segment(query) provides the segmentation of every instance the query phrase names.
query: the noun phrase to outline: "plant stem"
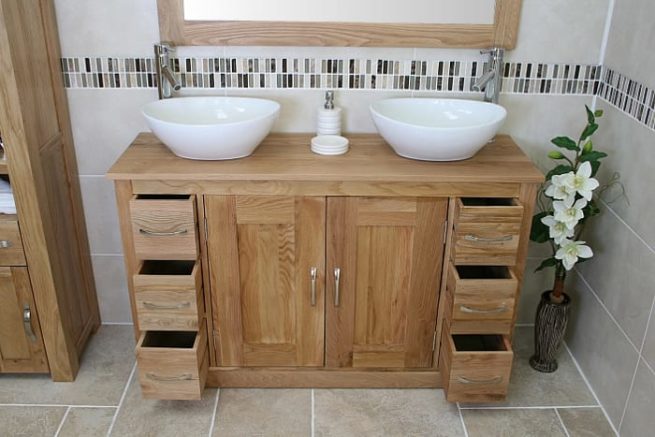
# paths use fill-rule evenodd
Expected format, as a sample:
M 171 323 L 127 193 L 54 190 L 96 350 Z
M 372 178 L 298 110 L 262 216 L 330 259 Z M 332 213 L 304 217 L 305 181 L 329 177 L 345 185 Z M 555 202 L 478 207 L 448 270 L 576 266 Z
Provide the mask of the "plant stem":
M 563 297 L 565 281 L 566 277 L 566 271 L 562 263 L 560 261 L 556 266 L 556 270 L 555 277 L 552 294 L 553 298 L 557 301 L 561 301 Z

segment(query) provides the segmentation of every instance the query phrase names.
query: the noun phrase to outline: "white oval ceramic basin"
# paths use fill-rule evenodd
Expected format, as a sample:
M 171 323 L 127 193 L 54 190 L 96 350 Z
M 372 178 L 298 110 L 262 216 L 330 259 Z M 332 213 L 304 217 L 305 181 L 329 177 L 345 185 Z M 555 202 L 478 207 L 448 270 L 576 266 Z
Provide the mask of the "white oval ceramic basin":
M 221 160 L 241 158 L 251 154 L 269 133 L 278 116 L 280 109 L 279 103 L 266 99 L 231 97 L 185 97 L 155 101 L 144 106 L 142 112 L 154 134 L 177 155 L 184 158 L 203 160 Z
M 410 98 L 398 98 L 378 101 L 369 106 L 375 124 L 379 132 L 398 155 L 412 159 L 432 161 L 452 161 L 470 158 L 495 136 L 506 118 L 506 110 L 499 105 L 478 101 L 450 99 Z

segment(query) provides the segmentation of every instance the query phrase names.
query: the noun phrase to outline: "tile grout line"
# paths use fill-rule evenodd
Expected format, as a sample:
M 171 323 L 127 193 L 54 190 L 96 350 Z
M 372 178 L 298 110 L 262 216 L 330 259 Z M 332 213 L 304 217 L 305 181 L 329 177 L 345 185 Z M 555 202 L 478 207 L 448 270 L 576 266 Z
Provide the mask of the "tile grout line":
M 69 405 L 66 410 L 54 435 L 54 437 L 58 437 L 62 429 L 71 409 L 71 408 Z
M 645 331 L 640 348 L 638 352 L 638 357 L 637 361 L 626 400 L 624 406 L 620 421 L 619 422 L 618 430 L 620 433 L 626 413 L 629 401 L 631 397 L 640 363 L 642 360 L 642 355 L 645 343 L 653 313 L 653 309 L 655 306 L 655 296 L 651 305 L 649 317 L 646 326 Z
M 461 410 L 539 410 L 562 409 L 590 409 L 601 408 L 601 405 L 585 405 L 557 406 L 550 405 L 546 406 L 487 406 L 465 407 L 460 407 Z
M 113 417 L 106 435 L 109 437 L 111 434 L 115 425 L 117 418 L 122 406 L 131 382 L 135 373 L 137 366 L 136 361 L 126 383 L 118 405 L 115 413 Z
M 310 426 L 311 432 L 311 437 L 315 437 L 315 389 L 311 388 L 311 422 Z
M 88 409 L 93 408 L 117 408 L 117 406 L 109 405 L 86 405 L 64 404 L 55 404 L 23 403 L 0 403 L 0 407 L 59 407 L 84 408 Z
M 614 425 L 609 416 L 605 408 L 600 401 L 595 391 L 584 373 L 581 368 L 577 360 L 574 356 L 566 341 L 564 341 L 563 345 L 571 358 L 576 368 L 581 376 L 587 387 L 589 389 L 597 403 L 597 407 L 600 408 L 609 424 L 612 429 L 617 436 L 619 435 L 617 429 Z
M 208 437 L 212 437 L 214 431 L 217 412 L 220 397 L 220 393 L 221 389 L 219 388 L 218 387 L 214 405 L 214 407 L 209 430 Z
M 655 255 L 655 248 L 651 247 L 650 244 L 645 241 L 623 218 L 606 202 L 602 199 L 599 200 L 619 221 L 643 244 Z
M 554 411 L 561 425 L 566 436 L 567 437 L 571 437 L 569 432 L 559 412 L 557 408 L 553 408 Z
M 462 410 L 463 410 L 458 401 L 457 403 L 456 403 L 460 420 L 464 432 L 464 436 L 466 437 L 469 437 L 468 431 L 463 417 Z

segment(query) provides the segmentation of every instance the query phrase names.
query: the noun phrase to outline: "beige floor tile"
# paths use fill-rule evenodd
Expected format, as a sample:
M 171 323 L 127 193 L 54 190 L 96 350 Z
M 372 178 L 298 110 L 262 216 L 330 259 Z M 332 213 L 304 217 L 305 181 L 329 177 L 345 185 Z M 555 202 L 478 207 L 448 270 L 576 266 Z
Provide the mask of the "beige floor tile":
M 0 406 L 0 435 L 10 437 L 52 437 L 56 432 L 66 411 L 66 407 L 32 407 Z
M 307 437 L 311 432 L 311 390 L 301 389 L 221 389 L 213 436 L 217 437 L 254 436 Z
M 463 417 L 469 437 L 565 437 L 566 435 L 556 414 L 553 409 L 522 409 L 489 409 L 487 410 L 462 410 Z
M 215 405 L 216 389 L 205 389 L 202 400 L 198 401 L 160 401 L 143 399 L 136 373 L 131 382 L 124 400 L 118 413 L 111 435 L 118 437 L 130 436 L 149 437 L 159 437 L 204 436 L 208 434 Z
M 134 363 L 134 338 L 132 325 L 102 325 L 91 341 L 82 357 L 80 370 L 75 382 L 55 383 L 46 375 L 0 375 L 0 403 L 21 403 L 116 406 L 118 403 Z
M 590 409 L 559 409 L 558 411 L 568 432 L 571 437 L 614 437 L 615 434 L 607 419 L 600 408 L 592 408 Z
M 515 354 L 507 400 L 502 403 L 488 404 L 495 406 L 510 406 L 517 407 L 540 406 L 586 406 L 597 405 L 596 401 L 573 362 L 569 354 L 563 346 L 558 359 L 559 367 L 557 371 L 549 374 L 538 372 L 531 368 L 528 362 L 530 356 L 534 353 L 533 344 L 533 327 L 518 327 L 515 332 L 513 347 Z
M 116 411 L 116 408 L 71 408 L 57 437 L 86 437 L 105 436 L 109 429 L 113 417 Z
M 358 390 L 315 390 L 315 434 L 320 437 L 377 436 L 463 436 L 464 433 L 456 405 L 447 403 L 441 390 L 387 389 L 374 389 Z

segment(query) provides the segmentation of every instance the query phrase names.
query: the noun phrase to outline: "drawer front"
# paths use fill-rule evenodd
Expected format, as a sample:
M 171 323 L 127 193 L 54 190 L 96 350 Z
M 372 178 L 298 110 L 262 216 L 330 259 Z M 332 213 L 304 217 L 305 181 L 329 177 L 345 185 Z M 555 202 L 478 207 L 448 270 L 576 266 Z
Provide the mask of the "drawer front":
M 149 198 L 141 196 L 136 196 L 130 202 L 130 210 L 135 253 L 138 259 L 145 259 L 194 260 L 198 258 L 197 225 L 194 195 L 177 198 Z
M 188 332 L 152 331 L 143 332 L 136 349 L 139 377 L 143 397 L 149 399 L 190 400 L 197 400 L 201 399 L 206 380 L 208 368 L 207 336 L 204 327 L 198 333 Z
M 26 264 L 23 248 L 22 241 L 19 230 L 18 222 L 14 220 L 0 220 L 0 266 L 25 266 Z
M 145 331 L 167 330 L 176 331 L 197 331 L 203 316 L 204 308 L 202 296 L 201 270 L 199 261 L 186 263 L 190 264 L 190 271 L 178 275 L 168 274 L 154 274 L 155 272 L 144 271 L 144 265 L 153 261 L 143 263 L 133 278 L 137 316 L 140 330 Z M 166 263 L 184 264 L 186 262 L 170 261 L 159 261 L 158 264 L 164 264 L 161 270 L 166 272 Z
M 456 264 L 468 265 L 515 265 L 523 216 L 523 207 L 512 200 L 505 206 L 468 206 L 459 198 L 457 206 L 452 258 Z
M 508 336 L 470 335 L 465 336 L 451 333 L 448 329 L 444 329 L 442 335 L 440 368 L 443 374 L 444 388 L 448 402 L 491 402 L 504 400 L 507 393 L 512 364 L 513 354 Z M 458 337 L 467 337 L 476 338 L 495 337 L 498 341 L 498 347 L 462 348 L 456 346 Z
M 510 335 L 512 328 L 512 318 L 500 319 L 456 319 L 453 309 L 454 298 L 450 288 L 446 288 L 446 296 L 444 300 L 445 310 L 445 315 L 444 322 L 449 328 L 452 334 L 501 334 Z

